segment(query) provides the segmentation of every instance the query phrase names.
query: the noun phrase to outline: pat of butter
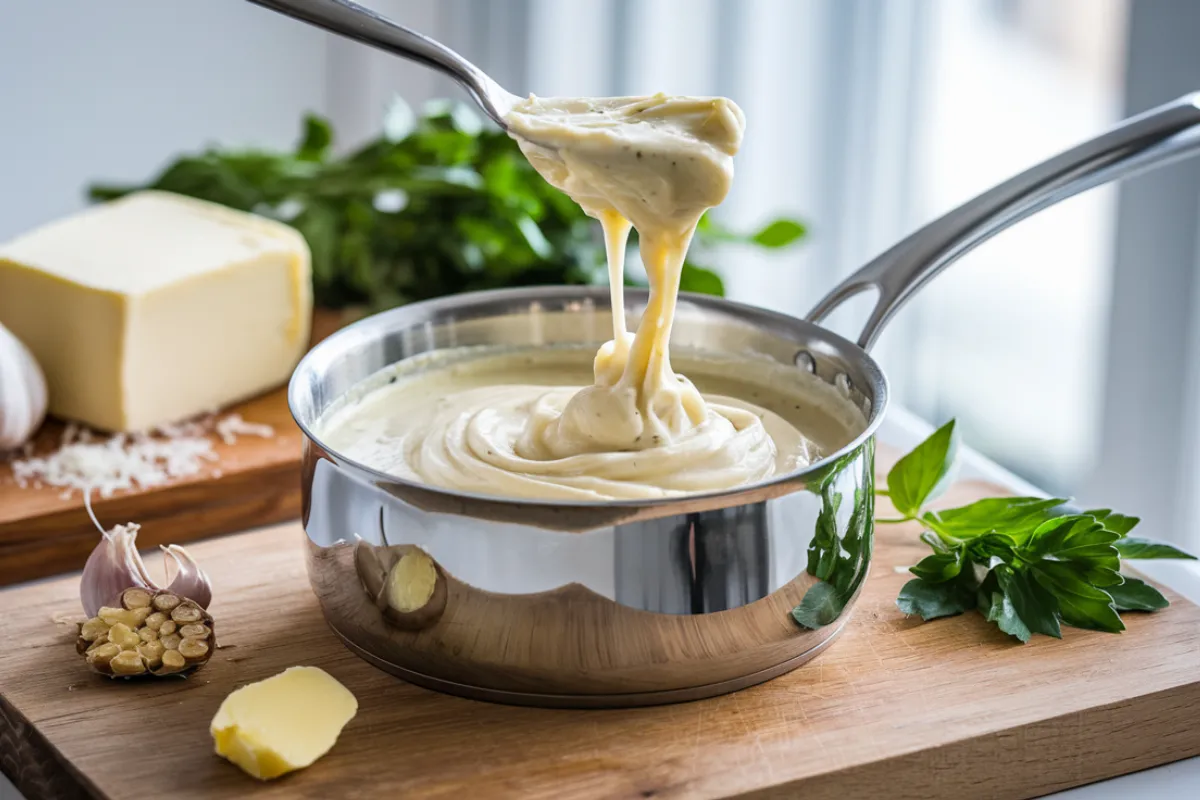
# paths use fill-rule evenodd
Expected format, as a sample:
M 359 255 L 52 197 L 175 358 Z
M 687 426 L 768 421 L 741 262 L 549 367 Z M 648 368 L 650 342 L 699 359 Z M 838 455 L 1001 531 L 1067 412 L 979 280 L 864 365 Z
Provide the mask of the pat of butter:
M 41 227 L 0 246 L 0 321 L 31 350 L 47 377 L 50 413 L 104 430 L 137 431 L 180 420 L 248 398 L 285 382 L 307 345 L 311 320 L 310 252 L 301 234 L 282 223 L 172 193 L 140 192 Z
M 309 766 L 333 747 L 342 729 L 356 714 L 358 706 L 355 696 L 328 673 L 316 667 L 292 667 L 275 676 L 237 689 L 225 699 L 214 718 L 210 727 L 217 753 L 236 764 L 253 777 L 266 780 Z

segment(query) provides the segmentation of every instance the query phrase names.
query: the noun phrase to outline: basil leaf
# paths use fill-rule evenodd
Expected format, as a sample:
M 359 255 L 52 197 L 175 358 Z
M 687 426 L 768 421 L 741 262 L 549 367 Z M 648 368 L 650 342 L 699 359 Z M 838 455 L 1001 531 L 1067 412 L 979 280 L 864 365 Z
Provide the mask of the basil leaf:
M 799 222 L 788 219 L 777 219 L 766 226 L 754 235 L 752 239 L 755 243 L 768 248 L 781 248 L 792 244 L 802 238 L 806 233 L 805 227 Z
M 925 531 L 920 534 L 919 538 L 937 553 L 946 553 L 950 551 L 948 546 L 934 533 L 930 531 Z
M 1117 514 L 1108 509 L 1087 510 L 1084 514 L 1092 516 L 1104 524 L 1105 528 L 1124 536 L 1140 522 L 1140 518 Z
M 337 274 L 336 258 L 338 230 L 338 215 L 333 209 L 323 204 L 315 204 L 308 207 L 296 217 L 292 224 L 307 240 L 311 253 L 311 267 L 314 284 L 323 287 L 335 281 Z
M 824 581 L 819 581 L 811 586 L 806 592 L 799 605 L 795 607 L 791 613 L 794 620 L 803 627 L 815 629 L 828 625 L 839 617 L 844 607 L 844 601 L 834 586 Z
M 1117 540 L 1114 544 L 1121 557 L 1127 559 L 1179 559 L 1196 560 L 1197 557 L 1166 543 L 1144 538 L 1126 536 Z
M 719 296 L 723 296 L 725 291 L 723 281 L 718 274 L 708 269 L 694 265 L 686 261 L 682 269 L 680 280 L 680 291 Z
M 1110 595 L 1083 580 L 1071 565 L 1050 561 L 1043 561 L 1031 567 L 1034 577 L 1041 586 L 1055 597 L 1058 603 L 1059 614 L 1063 622 L 1076 627 L 1113 632 L 1123 631 L 1125 626 L 1121 621 Z
M 1046 520 L 1047 512 L 1066 501 L 1059 498 L 1010 497 L 1006 498 L 986 498 L 962 507 L 926 513 L 941 529 L 958 538 L 998 530 L 1002 530 L 1011 536 L 1022 535 L 1033 530 Z
M 333 141 L 332 129 L 327 119 L 311 114 L 307 114 L 303 121 L 304 128 L 301 142 L 297 149 L 296 156 L 299 160 L 310 161 L 320 161 L 324 159 Z
M 1080 577 L 1097 587 L 1120 584 L 1118 551 L 1113 544 L 1119 537 L 1117 533 L 1107 530 L 1091 516 L 1072 516 L 1049 520 L 1035 530 L 1020 553 L 1023 560 L 1050 559 L 1061 562 L 1072 562 L 1080 573 Z
M 995 573 L 1006 600 L 1013 607 L 1013 612 L 1030 632 L 1037 633 L 1061 639 L 1061 629 L 1058 619 L 1058 604 L 1055 597 L 1030 577 L 1027 572 L 1014 570 L 1006 565 L 995 568 Z M 1020 629 L 1013 625 L 1015 631 Z
M 958 615 L 975 607 L 974 592 L 966 591 L 959 582 L 931 583 L 920 578 L 915 578 L 904 585 L 895 603 L 901 612 L 907 615 L 919 615 L 926 621 L 942 617 Z
M 1115 586 L 1108 587 L 1104 590 L 1111 596 L 1118 611 L 1153 611 L 1168 607 L 1170 602 L 1154 587 L 1137 578 L 1125 576 L 1122 584 Z
M 939 583 L 956 578 L 962 570 L 964 554 L 963 548 L 951 552 L 937 553 L 926 557 L 917 564 L 910 568 L 910 572 L 917 577 L 932 583 Z
M 1014 557 L 1015 540 L 1002 533 L 992 532 L 974 538 L 968 541 L 966 546 L 971 560 L 977 563 L 984 564 L 991 568 L 990 561 L 997 559 L 1004 563 L 1012 561 Z
M 988 622 L 994 622 L 1004 632 L 1025 643 L 1031 638 L 1032 633 L 1016 611 L 1011 599 L 1003 592 L 994 591 L 990 592 L 981 592 L 979 607 Z
M 944 489 L 954 462 L 957 448 L 957 438 L 955 434 L 955 421 L 951 420 L 936 431 L 892 467 L 887 476 L 887 491 L 894 506 L 903 516 L 914 517 L 918 515 L 922 506 Z

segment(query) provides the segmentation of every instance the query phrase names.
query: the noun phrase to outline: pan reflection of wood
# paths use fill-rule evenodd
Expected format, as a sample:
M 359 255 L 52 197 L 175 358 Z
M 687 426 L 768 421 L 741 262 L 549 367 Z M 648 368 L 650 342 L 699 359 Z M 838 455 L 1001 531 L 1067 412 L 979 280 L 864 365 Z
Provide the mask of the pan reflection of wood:
M 529 595 L 502 595 L 478 589 L 447 575 L 446 610 L 424 630 L 406 631 L 391 625 L 363 587 L 356 571 L 353 545 L 346 544 L 323 549 L 310 545 L 310 571 L 330 622 L 341 635 L 364 649 L 408 670 L 470 686 L 542 694 L 627 694 L 660 691 L 681 686 L 702 686 L 740 678 L 780 664 L 817 646 L 833 631 L 801 631 L 789 615 L 814 579 L 805 574 L 770 596 L 740 608 L 711 614 L 683 615 L 652 613 L 621 605 L 578 584 Z

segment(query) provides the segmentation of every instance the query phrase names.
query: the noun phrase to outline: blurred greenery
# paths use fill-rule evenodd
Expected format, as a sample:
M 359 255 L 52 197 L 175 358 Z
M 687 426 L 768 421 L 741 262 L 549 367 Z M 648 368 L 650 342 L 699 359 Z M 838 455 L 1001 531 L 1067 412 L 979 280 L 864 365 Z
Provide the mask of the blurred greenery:
M 599 228 L 572 200 L 542 180 L 507 134 L 485 126 L 469 107 L 449 101 L 433 101 L 420 117 L 399 100 L 387 112 L 381 137 L 344 156 L 333 155 L 334 132 L 327 120 L 309 114 L 304 120 L 301 138 L 293 153 L 212 148 L 179 158 L 144 185 L 92 185 L 88 193 L 93 200 L 110 200 L 149 187 L 191 196 L 284 221 L 302 232 L 312 251 L 315 302 L 324 307 L 366 306 L 373 310 L 460 292 L 512 286 L 563 284 L 603 284 L 608 280 Z M 734 243 L 772 249 L 792 245 L 806 235 L 802 223 L 782 218 L 749 235 L 722 229 L 706 215 L 697 232 L 681 279 L 682 290 L 723 296 L 724 285 L 718 273 L 697 263 L 721 244 Z

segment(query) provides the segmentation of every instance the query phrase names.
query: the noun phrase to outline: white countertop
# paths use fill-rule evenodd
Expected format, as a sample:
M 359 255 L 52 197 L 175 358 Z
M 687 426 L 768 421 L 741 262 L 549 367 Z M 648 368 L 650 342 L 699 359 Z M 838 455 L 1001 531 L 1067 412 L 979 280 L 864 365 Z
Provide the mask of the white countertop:
M 1200 757 L 1198 757 L 1050 795 L 1065 800 L 1124 800 L 1146 797 L 1200 797 Z M 968 447 L 960 449 L 959 478 L 985 480 L 1004 486 L 1016 494 L 1041 495 L 1039 490 Z M 1200 562 L 1162 562 L 1140 562 L 1137 568 L 1192 601 L 1200 604 Z M 892 407 L 879 432 L 879 440 L 903 450 L 911 449 L 932 431 L 931 426 L 903 409 Z M 0 774 L 0 800 L 24 800 L 4 776 Z

